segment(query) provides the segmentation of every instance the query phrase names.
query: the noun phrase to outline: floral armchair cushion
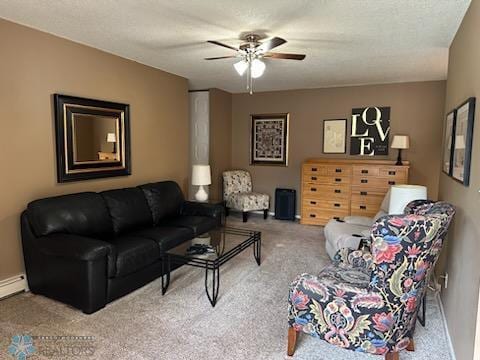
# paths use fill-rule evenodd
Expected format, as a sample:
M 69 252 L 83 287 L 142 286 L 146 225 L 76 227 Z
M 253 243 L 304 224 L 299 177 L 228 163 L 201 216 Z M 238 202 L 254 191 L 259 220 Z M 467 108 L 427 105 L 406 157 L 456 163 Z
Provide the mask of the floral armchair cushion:
M 252 188 L 251 177 L 248 171 L 241 170 L 236 170 L 232 171 L 227 171 L 223 173 L 224 199 L 228 208 L 236 209 L 242 211 L 264 210 L 269 208 L 269 195 L 261 193 L 252 192 Z
M 251 176 L 248 171 L 240 170 L 235 170 L 231 171 L 227 171 L 223 172 L 223 185 L 224 199 L 227 200 L 232 194 L 239 193 L 247 193 L 252 191 L 252 185 Z
M 454 214 L 454 208 L 446 203 L 437 202 L 430 205 L 423 215 L 409 214 L 398 216 L 385 216 L 377 220 L 372 229 L 372 251 L 370 255 L 355 251 L 345 252 L 342 256 L 346 255 L 349 261 L 337 261 L 325 269 L 317 276 L 306 274 L 299 276 L 291 285 L 288 304 L 289 313 L 288 318 L 290 326 L 341 347 L 365 353 L 378 354 L 402 350 L 407 347 L 414 331 L 420 301 L 426 288 L 427 275 L 432 271 L 437 260 L 450 222 Z

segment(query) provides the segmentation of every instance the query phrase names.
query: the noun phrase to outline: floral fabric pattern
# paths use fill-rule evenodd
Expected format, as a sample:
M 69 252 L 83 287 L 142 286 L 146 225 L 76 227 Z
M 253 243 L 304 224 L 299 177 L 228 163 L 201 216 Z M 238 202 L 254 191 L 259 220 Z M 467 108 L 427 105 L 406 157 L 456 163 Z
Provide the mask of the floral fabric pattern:
M 263 210 L 269 208 L 269 195 L 261 193 L 252 192 L 252 187 L 251 176 L 247 171 L 239 170 L 227 171 L 223 173 L 223 177 L 224 199 L 228 208 L 244 211 Z
M 333 264 L 327 267 L 318 275 L 302 274 L 291 284 L 288 305 L 288 320 L 290 326 L 340 347 L 366 353 L 381 355 L 391 351 L 400 351 L 407 347 L 413 335 L 420 303 L 426 289 L 428 275 L 434 268 L 450 223 L 456 210 L 449 204 L 444 202 L 428 202 L 407 207 L 405 215 L 395 216 L 384 216 L 378 219 L 371 229 L 371 253 L 354 250 L 339 250 Z

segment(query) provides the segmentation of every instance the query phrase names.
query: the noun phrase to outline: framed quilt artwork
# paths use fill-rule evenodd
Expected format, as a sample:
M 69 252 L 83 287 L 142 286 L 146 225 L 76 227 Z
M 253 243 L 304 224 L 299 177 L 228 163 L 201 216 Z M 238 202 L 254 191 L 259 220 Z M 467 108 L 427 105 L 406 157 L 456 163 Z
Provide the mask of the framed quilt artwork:
M 451 172 L 453 178 L 466 186 L 469 186 L 473 132 L 475 108 L 475 98 L 473 97 L 467 100 L 456 109 L 456 114 L 453 133 L 454 132 L 452 150 L 453 150 Z
M 453 154 L 452 150 L 453 138 L 453 129 L 456 113 L 456 109 L 447 114 L 446 119 L 444 136 L 443 151 L 443 156 L 442 171 L 451 177 L 452 174 L 452 158 Z
M 328 154 L 346 154 L 346 137 L 347 119 L 325 119 L 323 125 L 323 153 Z
M 288 166 L 288 127 L 289 113 L 282 114 L 271 114 L 251 115 L 251 140 L 250 161 L 251 165 L 269 165 Z

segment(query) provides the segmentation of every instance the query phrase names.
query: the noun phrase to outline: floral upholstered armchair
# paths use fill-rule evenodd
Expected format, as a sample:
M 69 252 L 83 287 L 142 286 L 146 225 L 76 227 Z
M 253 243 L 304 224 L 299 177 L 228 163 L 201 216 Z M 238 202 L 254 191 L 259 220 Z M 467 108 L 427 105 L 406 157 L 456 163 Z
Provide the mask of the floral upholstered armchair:
M 413 337 L 420 300 L 426 291 L 428 275 L 433 271 L 449 226 L 455 212 L 454 207 L 445 202 L 415 201 L 407 206 L 404 215 L 380 217 L 371 228 L 371 253 L 358 250 L 340 250 L 333 263 L 321 271 L 319 275 L 302 274 L 291 285 L 288 302 L 289 339 L 288 354 L 294 355 L 297 332 L 304 332 L 346 349 L 373 354 L 385 355 L 385 359 L 398 359 L 399 351 L 405 349 L 414 351 Z
M 252 192 L 252 185 L 251 176 L 248 171 L 241 170 L 223 171 L 223 190 L 224 200 L 226 204 L 226 212 L 228 216 L 229 209 L 233 209 L 241 211 L 243 214 L 243 221 L 246 222 L 248 218 L 248 212 L 253 211 L 260 210 L 264 212 L 264 218 L 268 218 L 269 202 L 269 195 L 261 193 Z

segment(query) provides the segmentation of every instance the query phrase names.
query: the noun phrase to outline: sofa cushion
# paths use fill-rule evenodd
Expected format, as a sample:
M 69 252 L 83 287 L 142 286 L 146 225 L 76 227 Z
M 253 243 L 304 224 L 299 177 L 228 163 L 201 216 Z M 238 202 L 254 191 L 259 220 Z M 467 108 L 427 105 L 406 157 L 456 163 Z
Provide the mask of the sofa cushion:
M 55 233 L 64 233 L 96 238 L 104 238 L 112 233 L 112 224 L 108 210 L 103 199 L 99 194 L 91 192 L 80 193 L 60 196 L 42 199 L 34 201 L 28 204 L 27 210 L 28 218 L 34 232 L 37 237 L 44 236 Z
M 202 234 L 216 227 L 217 227 L 217 223 L 216 219 L 210 217 L 202 216 L 177 216 L 179 217 L 172 218 L 167 220 L 159 225 L 161 226 L 163 225 L 168 226 L 183 227 L 187 228 L 193 231 L 194 236 Z
M 135 231 L 130 235 L 137 237 L 147 238 L 155 241 L 159 246 L 161 254 L 162 253 L 186 241 L 191 240 L 194 236 L 193 230 L 185 227 L 181 227 L 159 226 Z
M 159 248 L 156 242 L 150 239 L 131 236 L 122 236 L 113 240 L 109 241 L 116 249 L 115 270 L 113 276 L 109 273 L 110 277 L 119 277 L 127 275 L 139 270 L 159 260 L 160 256 Z
M 154 223 L 155 225 L 159 224 L 161 220 L 167 217 L 173 217 L 180 214 L 184 200 L 183 194 L 177 183 L 172 181 L 166 181 L 162 182 L 152 183 L 139 186 L 139 188 L 143 191 L 146 198 L 152 214 Z
M 149 207 L 142 190 L 135 188 L 127 188 L 123 189 L 120 189 L 101 192 L 109 210 L 113 225 L 113 231 L 117 234 L 144 227 L 152 226 L 153 222 L 151 213 Z

